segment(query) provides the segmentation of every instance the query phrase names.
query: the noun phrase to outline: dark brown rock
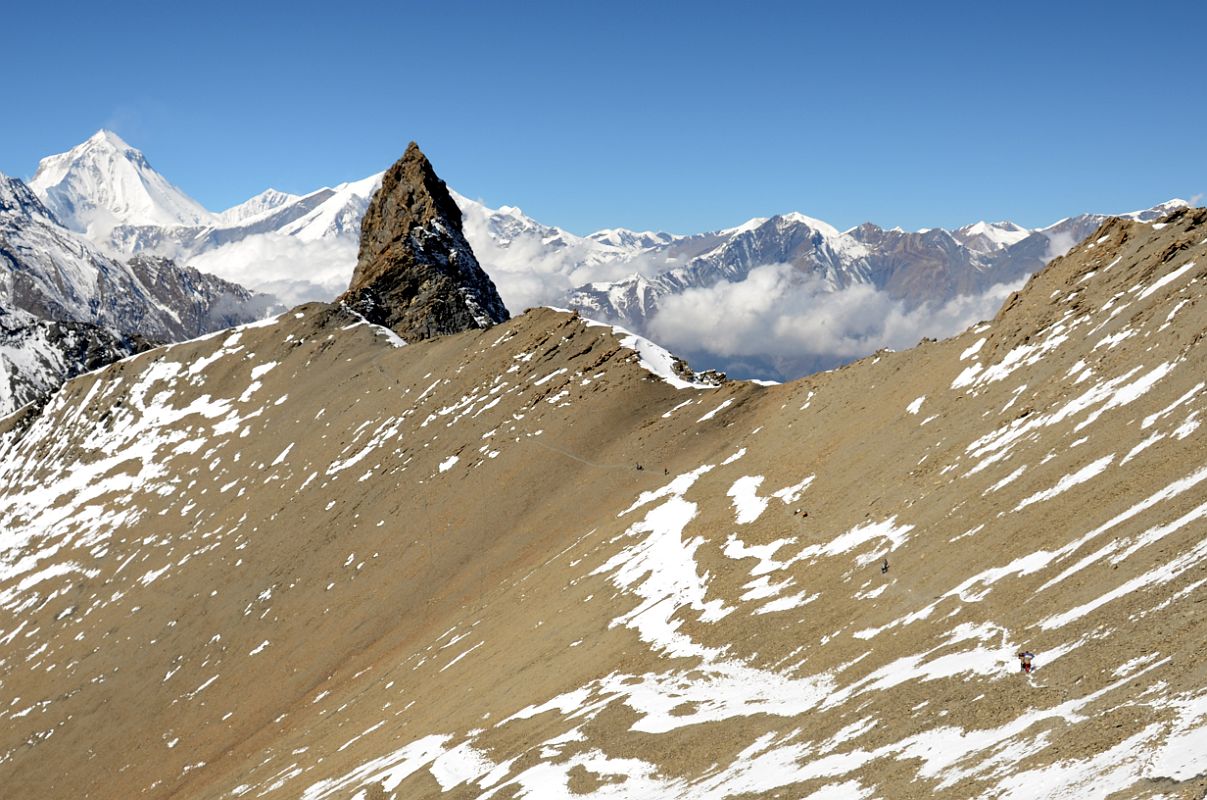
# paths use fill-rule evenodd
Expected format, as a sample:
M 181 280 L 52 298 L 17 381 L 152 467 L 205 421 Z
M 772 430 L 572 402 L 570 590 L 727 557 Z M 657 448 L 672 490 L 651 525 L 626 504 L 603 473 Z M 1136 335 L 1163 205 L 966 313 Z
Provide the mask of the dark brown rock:
M 340 301 L 372 322 L 390 327 L 409 342 L 489 326 L 509 319 L 509 314 L 489 276 L 482 270 L 462 232 L 460 210 L 418 146 L 412 141 L 403 156 L 383 176 L 382 185 L 370 203 L 363 220 L 358 261 L 350 286 Z

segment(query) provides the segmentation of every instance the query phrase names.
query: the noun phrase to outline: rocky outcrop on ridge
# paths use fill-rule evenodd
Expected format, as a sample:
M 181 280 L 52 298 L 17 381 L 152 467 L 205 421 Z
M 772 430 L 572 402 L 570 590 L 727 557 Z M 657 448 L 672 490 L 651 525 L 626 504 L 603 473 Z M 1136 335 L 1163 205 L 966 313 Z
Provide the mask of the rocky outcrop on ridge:
M 339 299 L 371 322 L 389 327 L 409 342 L 489 326 L 509 319 L 509 314 L 490 277 L 482 270 L 462 232 L 460 210 L 418 146 L 412 141 L 401 159 L 387 171 L 363 218 L 358 261 L 348 291 Z

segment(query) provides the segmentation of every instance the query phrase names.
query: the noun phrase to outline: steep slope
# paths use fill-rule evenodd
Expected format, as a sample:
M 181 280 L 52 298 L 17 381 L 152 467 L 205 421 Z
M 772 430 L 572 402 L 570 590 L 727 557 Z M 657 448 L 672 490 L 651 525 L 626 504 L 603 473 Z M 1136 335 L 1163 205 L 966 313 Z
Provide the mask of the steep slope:
M 123 337 L 102 328 L 84 323 L 46 320 L 0 303 L 0 418 L 6 417 L 27 404 L 49 396 L 69 379 L 149 348 L 153 345 L 140 337 Z
M 237 285 L 163 260 L 138 260 L 128 264 L 105 255 L 85 239 L 63 228 L 57 219 L 21 181 L 0 174 L 0 296 L 10 305 L 46 319 L 82 322 L 107 328 L 120 334 L 137 335 L 160 341 L 178 340 L 262 316 L 270 301 Z
M 389 327 L 406 340 L 413 341 L 492 325 L 507 320 L 509 315 L 492 282 L 479 265 L 461 230 L 461 213 L 445 185 L 415 143 L 411 141 L 404 154 L 383 176 L 382 182 L 363 217 L 358 260 L 349 289 L 339 300 L 371 322 Z
M 4 316 L 3 342 L 0 346 L 0 416 L 57 388 L 64 380 L 150 346 L 148 342 L 181 340 L 265 316 L 273 306 L 272 298 L 253 293 L 237 285 L 163 259 L 139 256 L 126 263 L 106 256 L 87 240 L 66 230 L 24 183 L 0 174 L 0 315 Z
M 12 796 L 235 798 L 614 797 L 1199 797 L 1207 788 L 1203 589 L 1207 550 L 1204 454 L 1207 209 L 1149 225 L 1116 219 L 1033 279 L 992 321 L 954 339 L 876 357 L 786 386 L 671 384 L 648 371 L 666 356 L 570 314 L 540 309 L 494 327 L 408 345 L 337 306 L 309 305 L 265 323 L 138 356 L 69 383 L 24 430 L 4 432 L 0 449 L 0 780 Z M 1020 675 L 1015 653 L 1035 651 L 1037 671 Z

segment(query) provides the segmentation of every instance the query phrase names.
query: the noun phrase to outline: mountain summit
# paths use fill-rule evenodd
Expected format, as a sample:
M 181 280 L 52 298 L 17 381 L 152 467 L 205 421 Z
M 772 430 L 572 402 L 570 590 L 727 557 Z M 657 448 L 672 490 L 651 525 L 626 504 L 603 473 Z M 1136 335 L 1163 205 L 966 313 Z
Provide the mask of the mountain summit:
M 358 261 L 348 290 L 340 299 L 371 322 L 388 326 L 407 340 L 419 340 L 476 328 L 485 328 L 510 318 L 493 282 L 480 266 L 463 233 L 461 211 L 419 147 L 412 141 L 401 159 L 383 174 L 381 187 L 374 196 L 363 218 Z
M 130 146 L 112 131 L 100 130 L 86 141 L 66 152 L 42 159 L 30 187 L 66 227 L 100 241 L 117 225 L 191 225 L 208 224 L 213 218 L 212 214 L 155 170 L 140 151 Z

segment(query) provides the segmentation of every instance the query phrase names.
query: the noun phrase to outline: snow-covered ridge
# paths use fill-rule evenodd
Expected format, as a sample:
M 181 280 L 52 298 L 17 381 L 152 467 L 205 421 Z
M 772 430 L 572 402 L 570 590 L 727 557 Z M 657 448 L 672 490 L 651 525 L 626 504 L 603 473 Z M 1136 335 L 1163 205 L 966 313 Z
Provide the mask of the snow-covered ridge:
M 717 380 L 710 380 L 699 374 L 693 373 L 687 363 L 673 354 L 646 338 L 633 333 L 621 327 L 590 319 L 583 318 L 587 327 L 604 327 L 610 329 L 618 339 L 621 346 L 634 352 L 637 356 L 639 365 L 648 372 L 677 389 L 714 389 L 720 384 Z M 563 313 L 575 313 L 567 309 L 552 308 Z
M 298 201 L 302 197 L 270 188 L 240 204 L 229 208 L 217 215 L 220 224 L 237 224 L 259 216 L 274 209 Z
M 970 249 L 979 252 L 988 253 L 1003 249 L 1026 239 L 1033 232 L 1012 222 L 1006 221 L 992 223 L 981 221 L 976 223 L 959 228 L 952 232 L 953 237 Z

